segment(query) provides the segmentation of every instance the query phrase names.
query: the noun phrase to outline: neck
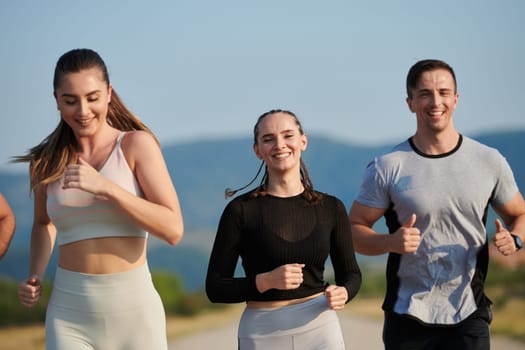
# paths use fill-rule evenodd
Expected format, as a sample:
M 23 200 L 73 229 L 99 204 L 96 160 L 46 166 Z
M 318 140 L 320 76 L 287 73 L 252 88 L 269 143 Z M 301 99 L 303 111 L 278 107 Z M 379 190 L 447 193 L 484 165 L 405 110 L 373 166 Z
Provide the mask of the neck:
M 425 154 L 432 155 L 438 155 L 447 153 L 453 150 L 457 145 L 459 141 L 459 133 L 455 130 L 439 133 L 435 133 L 431 135 L 425 135 L 419 131 L 413 136 L 412 141 L 419 151 Z
M 278 177 L 269 175 L 268 184 L 267 188 L 267 192 L 272 195 L 279 197 L 289 197 L 298 195 L 304 191 L 304 187 L 301 181 L 300 175 L 285 177 Z
M 113 128 L 109 126 L 103 128 L 98 132 L 91 136 L 77 137 L 78 147 L 78 152 L 85 155 L 89 155 L 96 152 L 100 149 L 103 149 L 114 143 L 115 138 L 119 131 Z

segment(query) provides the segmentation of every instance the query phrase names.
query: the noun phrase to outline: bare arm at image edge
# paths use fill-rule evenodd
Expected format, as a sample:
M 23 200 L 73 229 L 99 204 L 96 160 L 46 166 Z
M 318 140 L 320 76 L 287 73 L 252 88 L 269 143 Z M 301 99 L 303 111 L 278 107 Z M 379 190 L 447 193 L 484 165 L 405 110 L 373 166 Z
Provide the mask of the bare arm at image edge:
M 15 231 L 15 223 L 16 223 L 14 214 L 4 196 L 0 193 L 0 260 L 5 255 L 7 251 Z

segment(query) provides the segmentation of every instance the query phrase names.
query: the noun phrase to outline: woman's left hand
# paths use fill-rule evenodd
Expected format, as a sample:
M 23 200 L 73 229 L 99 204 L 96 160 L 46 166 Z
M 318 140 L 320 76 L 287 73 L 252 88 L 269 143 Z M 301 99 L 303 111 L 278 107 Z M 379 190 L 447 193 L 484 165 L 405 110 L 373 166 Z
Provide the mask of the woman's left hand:
M 75 164 L 68 165 L 64 173 L 64 182 L 63 189 L 76 188 L 91 193 L 98 196 L 103 196 L 105 189 L 107 186 L 108 180 L 102 176 L 99 172 L 83 159 L 79 157 L 77 163 Z
M 325 290 L 325 295 L 327 299 L 329 308 L 335 310 L 339 310 L 343 309 L 345 305 L 348 298 L 348 293 L 345 287 L 342 287 L 334 285 L 329 285 Z

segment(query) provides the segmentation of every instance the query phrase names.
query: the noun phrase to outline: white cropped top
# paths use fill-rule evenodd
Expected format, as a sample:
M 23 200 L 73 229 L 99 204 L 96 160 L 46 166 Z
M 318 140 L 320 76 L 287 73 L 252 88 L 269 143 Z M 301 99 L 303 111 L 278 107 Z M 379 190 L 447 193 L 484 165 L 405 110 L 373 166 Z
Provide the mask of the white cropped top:
M 62 245 L 88 239 L 106 237 L 147 237 L 148 233 L 129 219 L 125 213 L 108 201 L 79 189 L 63 189 L 64 176 L 47 186 L 47 213 L 57 230 L 57 244 Z M 99 173 L 133 194 L 142 197 L 143 195 L 138 183 L 125 158 L 121 146 L 121 140 L 126 133 L 122 132 L 118 137 L 116 145 L 101 169 Z

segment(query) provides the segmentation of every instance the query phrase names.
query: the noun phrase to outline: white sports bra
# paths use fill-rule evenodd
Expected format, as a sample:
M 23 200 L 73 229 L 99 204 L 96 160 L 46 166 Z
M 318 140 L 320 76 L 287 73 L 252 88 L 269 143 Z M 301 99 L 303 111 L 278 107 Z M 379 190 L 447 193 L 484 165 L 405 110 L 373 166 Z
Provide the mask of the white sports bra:
M 82 240 L 105 237 L 147 237 L 148 233 L 138 226 L 125 214 L 118 208 L 106 200 L 98 198 L 94 195 L 79 189 L 63 189 L 64 176 L 47 186 L 47 213 L 57 230 L 57 245 L 62 245 Z M 142 197 L 142 192 L 124 156 L 121 146 L 121 141 L 126 132 L 121 132 L 118 137 L 116 145 L 101 169 L 99 173 L 133 194 Z

